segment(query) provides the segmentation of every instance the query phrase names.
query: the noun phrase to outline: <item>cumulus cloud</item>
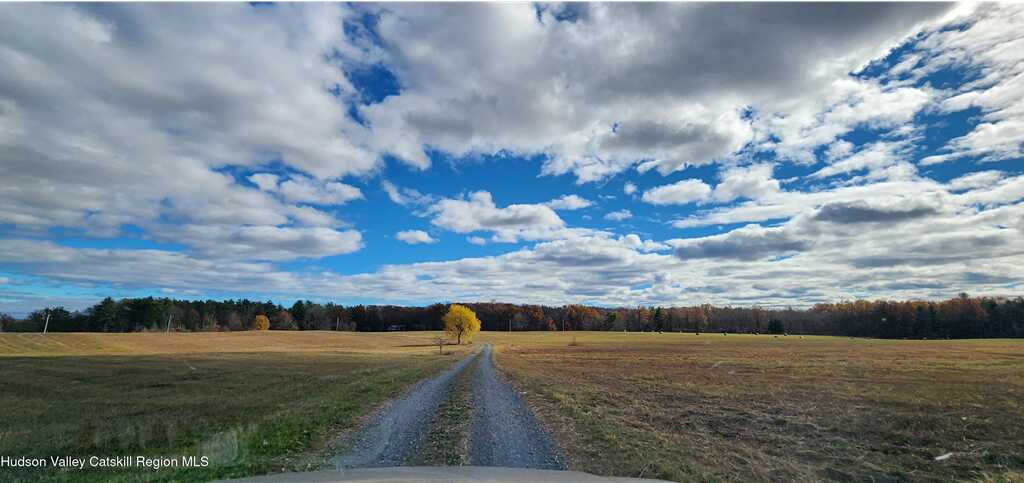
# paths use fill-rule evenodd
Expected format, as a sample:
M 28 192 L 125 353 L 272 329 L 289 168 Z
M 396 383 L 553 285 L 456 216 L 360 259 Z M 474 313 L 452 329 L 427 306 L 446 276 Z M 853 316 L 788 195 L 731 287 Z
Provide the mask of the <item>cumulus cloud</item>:
M 395 238 L 408 244 L 430 244 L 435 243 L 438 241 L 430 236 L 427 232 L 420 230 L 406 230 L 404 231 L 400 231 L 396 233 Z
M 830 161 L 843 158 L 852 153 L 855 147 L 854 143 L 844 140 L 840 140 L 830 144 L 825 154 L 825 158 Z
M 948 186 L 951 191 L 960 191 L 988 187 L 994 185 L 1006 176 L 1003 172 L 995 170 L 987 170 L 966 174 L 949 181 Z
M 646 241 L 636 234 L 628 234 L 618 238 L 619 242 L 633 249 L 644 252 L 660 251 L 670 249 L 669 245 L 648 239 Z
M 268 173 L 256 173 L 248 177 L 249 181 L 257 186 L 260 190 L 272 192 L 278 189 L 279 176 Z
M 806 304 L 853 297 L 935 298 L 949 296 L 950 287 L 981 293 L 1013 293 L 1024 279 L 1024 178 L 1011 164 L 946 180 L 926 166 L 947 161 L 1007 161 L 1022 156 L 1021 7 L 1009 5 L 961 6 L 948 17 L 958 28 L 934 21 L 951 9 L 949 4 L 731 4 L 584 4 L 573 21 L 556 18 L 553 7 L 524 4 L 251 6 L 234 5 L 3 5 L 0 15 L 0 224 L 11 228 L 0 242 L 0 264 L 15 276 L 109 290 L 262 294 L 427 303 L 443 298 L 613 305 L 719 303 Z M 344 274 L 276 262 L 352 253 L 368 242 L 346 219 L 365 222 L 363 192 L 350 182 L 372 183 L 388 154 L 418 170 L 430 167 L 429 151 L 496 161 L 539 153 L 541 175 L 569 174 L 578 183 L 600 181 L 632 169 L 654 176 L 721 161 L 715 187 L 695 178 L 652 187 L 639 197 L 649 205 L 697 205 L 671 223 L 685 239 L 571 227 L 555 212 L 594 205 L 572 194 L 543 203 L 496 202 L 488 190 L 438 196 L 379 180 L 388 198 L 439 228 L 463 235 L 468 243 L 525 242 L 495 256 L 383 266 L 368 273 Z M 102 240 L 132 229 L 147 241 L 174 249 L 76 248 L 42 240 L 54 228 Z M 370 103 L 345 75 L 358 65 L 375 65 L 394 73 L 401 92 Z M 923 125 L 929 118 L 972 109 L 965 131 L 929 158 L 917 159 L 935 132 Z M 45 303 L 20 288 L 0 288 L 0 307 Z M 342 28 L 359 24 L 367 13 L 377 15 L 373 34 L 355 40 Z M 950 86 L 927 78 L 946 69 L 970 72 L 966 82 Z M 393 236 L 409 244 L 436 241 L 428 232 L 408 229 Z M 689 228 L 745 225 L 714 236 Z M 612 222 L 630 219 L 634 214 L 626 208 L 603 215 Z M 633 180 L 619 179 L 628 202 L 639 190 Z M 775 173 L 809 173 L 779 182 Z M 639 212 L 635 226 L 653 219 Z M 877 76 L 856 75 L 867 65 Z
M 903 204 L 895 206 L 876 206 L 862 200 L 849 202 L 836 202 L 823 205 L 814 216 L 814 220 L 844 224 L 875 223 L 893 223 L 921 218 L 938 214 L 940 210 L 939 204 L 915 203 L 909 205 Z
M 387 152 L 419 167 L 430 165 L 423 146 L 460 156 L 503 151 L 547 154 L 544 174 L 573 173 L 581 183 L 598 180 L 633 167 L 665 173 L 726 157 L 760 138 L 758 132 L 783 132 L 784 146 L 807 144 L 797 136 L 824 109 L 832 113 L 823 131 L 873 120 L 876 114 L 890 122 L 899 122 L 922 103 L 921 94 L 911 89 L 866 86 L 847 75 L 881 54 L 923 22 L 935 19 L 950 7 L 942 4 L 829 5 L 587 4 L 585 14 L 572 22 L 560 21 L 550 9 L 537 9 L 531 4 L 429 5 L 369 7 L 380 15 L 375 29 L 381 40 L 379 56 L 402 82 L 402 94 L 361 109 Z M 743 112 L 750 105 L 777 122 L 755 128 Z M 830 142 L 838 133 L 817 135 L 820 143 Z M 845 97 L 829 97 L 842 88 Z M 528 49 L 537 55 L 519 55 Z
M 1024 175 L 1017 175 L 1019 176 L 1007 177 L 1002 179 L 989 186 L 975 188 L 962 193 L 957 194 L 955 197 L 956 202 L 965 205 L 979 205 L 988 207 L 993 206 L 999 206 L 1016 202 L 1024 198 Z
M 318 203 L 309 195 L 325 195 L 325 203 L 352 199 L 359 190 L 340 183 L 319 186 L 319 180 L 371 172 L 380 163 L 368 140 L 368 130 L 348 117 L 343 100 L 356 94 L 350 82 L 324 53 L 336 49 L 343 35 L 340 25 L 347 11 L 331 5 L 258 9 L 246 4 L 200 5 L 40 5 L 0 6 L 0 64 L 0 175 L 9 189 L 0 190 L 0 222 L 38 231 L 58 226 L 102 237 L 118 235 L 124 225 L 140 226 L 162 238 L 209 253 L 210 232 L 245 254 L 266 243 L 252 240 L 256 233 L 274 241 L 262 258 L 280 258 L 292 247 L 311 251 L 290 256 L 312 256 L 349 251 L 359 245 L 358 233 L 330 229 L 344 224 L 329 213 L 295 203 Z M 234 166 L 249 172 L 277 160 L 308 176 L 285 182 L 287 195 L 269 193 L 243 185 L 220 168 Z M 252 183 L 269 188 L 278 180 L 259 175 Z M 259 32 L 260 42 L 252 42 L 253 32 Z M 305 189 L 316 183 L 322 191 Z
M 888 251 L 873 250 L 866 253 L 857 253 L 850 257 L 850 264 L 857 268 L 870 268 L 900 266 L 937 266 L 962 265 L 965 259 L 999 258 L 1021 254 L 1019 249 L 1011 248 L 1012 244 L 1021 241 L 1020 236 L 1012 230 L 984 228 L 976 230 L 947 233 L 931 233 L 911 241 L 899 249 Z
M 604 215 L 604 219 L 612 221 L 622 221 L 633 217 L 633 213 L 626 209 L 610 212 Z
M 219 287 L 227 290 L 257 287 L 268 292 L 274 292 L 298 282 L 297 277 L 289 273 L 277 271 L 270 264 L 233 261 L 216 261 L 195 257 L 186 253 L 158 250 L 102 249 L 79 249 L 60 246 L 52 242 L 35 240 L 9 239 L 0 241 L 0 261 L 15 265 L 32 274 L 75 283 L 88 283 L 101 282 L 136 287 L 203 288 L 215 290 Z
M 648 203 L 657 205 L 686 204 L 706 200 L 712 191 L 711 187 L 699 179 L 685 179 L 675 183 L 659 186 L 646 191 L 642 196 L 643 201 Z
M 676 243 L 675 250 L 676 255 L 683 259 L 716 258 L 744 260 L 756 260 L 761 258 L 782 256 L 808 249 L 811 245 L 809 241 L 795 236 L 783 228 L 764 228 L 759 225 L 751 224 L 725 234 L 687 240 Z
M 338 230 L 322 227 L 234 226 L 226 225 L 187 225 L 174 229 L 173 235 L 169 236 L 161 232 L 156 232 L 157 237 L 166 236 L 170 239 L 186 239 L 198 254 L 214 259 L 273 260 L 284 260 L 296 258 L 318 258 L 356 252 L 364 246 L 361 233 L 355 230 Z
M 165 287 L 178 290 L 211 290 L 252 294 L 254 285 L 263 293 L 305 297 L 374 298 L 401 303 L 426 303 L 440 296 L 462 300 L 508 299 L 531 303 L 596 303 L 604 305 L 658 305 L 712 303 L 798 305 L 883 293 L 892 298 L 939 298 L 951 296 L 951 287 L 983 293 L 1000 293 L 1024 281 L 1024 230 L 1020 229 L 1024 205 L 1006 204 L 935 217 L 914 219 L 878 230 L 839 224 L 838 229 L 820 230 L 822 226 L 834 224 L 813 219 L 813 208 L 778 227 L 747 226 L 721 235 L 658 242 L 635 235 L 616 236 L 594 233 L 542 242 L 497 256 L 464 258 L 450 261 L 387 265 L 373 272 L 345 275 L 324 271 L 291 273 L 277 270 L 271 264 L 234 261 L 221 263 L 163 250 L 106 250 L 69 248 L 38 240 L 0 240 L 0 262 L 25 274 L 78 284 L 111 283 L 124 287 Z M 674 247 L 675 253 L 661 253 L 664 244 Z
M 935 197 L 948 198 L 948 191 L 939 183 L 925 179 L 912 179 L 910 180 L 895 180 L 845 186 L 816 191 L 783 191 L 755 200 L 744 202 L 734 206 L 715 208 L 699 212 L 689 217 L 676 220 L 672 224 L 678 228 L 687 228 L 703 226 L 790 219 L 809 209 L 817 208 L 829 203 L 853 202 L 870 199 L 879 204 L 894 205 L 911 202 L 919 198 Z
M 344 183 L 332 182 L 321 184 L 313 182 L 310 178 L 299 177 L 290 179 L 280 184 L 280 193 L 289 201 L 323 205 L 331 205 L 342 204 L 348 201 L 363 198 L 361 191 L 355 187 Z
M 761 163 L 745 167 L 734 167 L 723 170 L 720 174 L 720 183 L 715 187 L 713 196 L 716 201 L 724 202 L 739 198 L 757 199 L 780 191 L 779 181 L 773 178 L 773 165 L 766 163 Z
M 560 235 L 565 230 L 565 223 L 550 207 L 539 204 L 513 204 L 503 207 L 496 206 L 490 193 L 485 191 L 477 191 L 462 199 L 443 199 L 428 208 L 425 212 L 432 217 L 431 223 L 439 227 L 463 234 L 479 231 L 493 231 L 493 240 L 501 242 L 514 242 L 522 239 L 529 240 L 549 239 Z
M 293 176 L 286 180 L 279 182 L 280 178 L 276 175 L 265 173 L 259 173 L 249 176 L 249 180 L 255 184 L 263 191 L 280 194 L 287 201 L 320 205 L 336 205 L 343 204 L 349 201 L 363 198 L 362 192 L 356 187 L 338 182 L 329 182 L 323 183 L 311 178 L 303 176 Z
M 555 210 L 576 210 L 586 208 L 592 206 L 594 203 L 575 194 L 571 195 L 564 195 L 545 203 L 545 205 Z

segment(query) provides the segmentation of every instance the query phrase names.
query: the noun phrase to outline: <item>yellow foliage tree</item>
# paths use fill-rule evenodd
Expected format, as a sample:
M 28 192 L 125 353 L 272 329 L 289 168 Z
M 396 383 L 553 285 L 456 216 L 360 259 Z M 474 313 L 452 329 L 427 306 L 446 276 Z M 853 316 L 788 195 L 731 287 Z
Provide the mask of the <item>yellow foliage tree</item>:
M 480 329 L 481 325 L 479 320 L 473 311 L 467 307 L 456 304 L 452 304 L 443 319 L 445 331 L 451 337 L 456 337 L 460 346 L 465 338 L 468 342 Z
M 267 316 L 263 315 L 257 315 L 254 320 L 253 325 L 253 330 L 270 330 L 270 322 Z

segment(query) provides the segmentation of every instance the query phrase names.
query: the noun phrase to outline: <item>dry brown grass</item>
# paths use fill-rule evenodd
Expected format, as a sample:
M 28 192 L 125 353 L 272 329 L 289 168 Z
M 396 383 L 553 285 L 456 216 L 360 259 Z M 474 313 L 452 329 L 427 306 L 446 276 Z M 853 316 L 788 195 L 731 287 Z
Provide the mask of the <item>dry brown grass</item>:
M 941 480 L 988 479 L 994 482 L 1019 478 L 1024 465 L 1024 340 L 892 341 L 822 337 L 612 333 L 542 334 L 490 334 L 484 337 L 499 346 L 499 364 L 514 378 L 570 455 L 575 468 L 605 475 L 642 476 L 691 481 Z M 954 455 L 940 462 L 934 458 L 947 453 Z
M 191 454 L 211 457 L 212 466 L 204 469 L 155 471 L 139 470 L 63 472 L 53 470 L 27 471 L 0 469 L 0 481 L 41 480 L 58 481 L 199 481 L 280 471 L 318 469 L 335 435 L 351 428 L 376 405 L 398 394 L 404 387 L 453 363 L 468 347 L 449 346 L 444 356 L 430 342 L 437 333 L 365 334 L 322 332 L 253 332 L 247 333 L 115 334 L 0 334 L 0 454 L 18 457 L 151 455 L 156 456 Z
M 432 346 L 436 354 L 438 346 L 430 344 L 441 332 L 418 332 L 370 333 L 320 331 L 248 331 L 250 332 L 134 333 L 0 333 L 0 357 L 27 357 L 179 354 L 302 352 L 376 354 L 416 354 L 429 352 Z M 460 350 L 458 346 L 448 346 Z

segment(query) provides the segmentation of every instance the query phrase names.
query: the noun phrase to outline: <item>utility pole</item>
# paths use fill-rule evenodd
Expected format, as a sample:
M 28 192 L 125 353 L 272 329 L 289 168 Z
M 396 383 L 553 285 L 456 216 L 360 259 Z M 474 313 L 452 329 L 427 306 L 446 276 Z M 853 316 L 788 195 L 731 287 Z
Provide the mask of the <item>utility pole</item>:
M 508 319 L 508 332 L 511 333 L 512 329 L 511 325 L 512 321 L 512 317 L 510 316 Z
M 337 316 L 336 319 L 336 329 L 334 330 L 339 331 L 340 329 L 340 316 Z
M 47 312 L 47 313 L 44 326 L 44 332 L 42 333 L 46 334 L 48 330 L 48 325 L 51 315 L 48 309 Z
M 167 325 L 166 332 L 167 333 L 169 334 L 173 315 L 169 313 Z

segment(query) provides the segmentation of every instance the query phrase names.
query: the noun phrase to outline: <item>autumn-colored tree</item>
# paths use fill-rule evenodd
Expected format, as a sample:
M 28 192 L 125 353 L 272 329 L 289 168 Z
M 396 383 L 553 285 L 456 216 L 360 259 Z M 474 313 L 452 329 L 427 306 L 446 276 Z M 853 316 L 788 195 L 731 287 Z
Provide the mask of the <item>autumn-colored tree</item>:
M 452 337 L 456 338 L 460 346 L 465 338 L 468 342 L 480 329 L 481 324 L 475 313 L 467 307 L 456 304 L 452 304 L 443 319 L 445 331 Z
M 253 330 L 270 330 L 270 322 L 268 317 L 264 315 L 257 315 L 254 320 L 253 325 Z
M 285 310 L 279 310 L 275 318 L 272 322 L 273 328 L 276 330 L 297 330 L 298 327 L 293 317 L 289 311 Z

